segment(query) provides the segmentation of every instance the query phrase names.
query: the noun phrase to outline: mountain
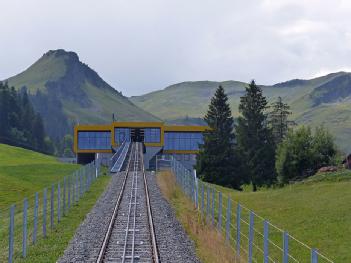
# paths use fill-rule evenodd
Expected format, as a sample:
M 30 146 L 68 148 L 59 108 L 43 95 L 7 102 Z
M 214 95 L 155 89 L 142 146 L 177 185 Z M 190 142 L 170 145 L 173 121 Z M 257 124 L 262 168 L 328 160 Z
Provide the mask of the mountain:
M 272 85 L 261 85 L 264 94 L 270 103 L 279 97 L 283 97 L 283 101 L 289 104 L 293 113 L 292 118 L 299 124 L 306 124 L 314 127 L 318 125 L 323 125 L 329 129 L 335 137 L 337 143 L 342 151 L 351 152 L 351 140 L 349 140 L 351 133 L 351 73 L 343 72 L 337 72 L 320 77 L 308 80 L 296 79 Z M 235 81 L 214 82 L 212 81 L 197 81 L 193 82 L 184 82 L 170 86 L 162 90 L 153 92 L 140 96 L 131 97 L 130 100 L 138 106 L 160 118 L 169 120 L 176 119 L 184 119 L 187 115 L 189 119 L 203 117 L 207 110 L 210 99 L 219 85 L 222 85 L 228 95 L 233 115 L 235 117 L 239 116 L 238 108 L 240 101 L 240 97 L 244 94 L 247 83 Z
M 27 69 L 21 73 L 6 80 L 10 85 L 18 89 L 27 89 L 33 102 L 35 109 L 40 112 L 44 120 L 45 127 L 49 135 L 53 137 L 62 137 L 64 134 L 72 132 L 72 128 L 75 123 L 94 124 L 101 124 L 111 122 L 113 112 L 119 121 L 154 121 L 159 119 L 139 108 L 132 103 L 125 97 L 104 81 L 95 71 L 85 64 L 80 61 L 76 53 L 60 49 L 48 51 L 37 61 Z

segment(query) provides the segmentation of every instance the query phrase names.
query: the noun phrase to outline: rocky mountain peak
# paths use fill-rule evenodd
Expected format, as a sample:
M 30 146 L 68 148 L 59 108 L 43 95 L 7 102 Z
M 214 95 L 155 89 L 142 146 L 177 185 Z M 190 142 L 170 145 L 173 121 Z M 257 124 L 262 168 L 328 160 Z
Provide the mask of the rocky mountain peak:
M 53 56 L 58 58 L 59 57 L 66 57 L 73 61 L 80 62 L 79 60 L 79 56 L 75 52 L 71 51 L 67 51 L 63 49 L 58 49 L 56 50 L 50 50 L 43 55 L 43 57 L 49 57 Z

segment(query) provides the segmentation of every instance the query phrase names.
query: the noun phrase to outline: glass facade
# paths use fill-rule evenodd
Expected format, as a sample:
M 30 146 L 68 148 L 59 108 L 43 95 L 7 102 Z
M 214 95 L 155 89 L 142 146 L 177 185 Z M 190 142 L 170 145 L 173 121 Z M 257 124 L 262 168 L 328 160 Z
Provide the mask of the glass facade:
M 135 128 L 137 129 L 141 129 L 139 130 L 144 131 L 144 142 L 147 143 L 160 143 L 161 136 L 160 132 L 160 128 Z M 132 128 L 115 128 L 115 142 L 118 144 L 122 143 L 125 140 L 130 141 L 131 139 L 131 132 Z
M 118 145 L 119 144 L 123 143 L 124 140 L 129 141 L 131 140 L 130 131 L 132 129 L 128 128 L 115 128 L 115 141 Z
M 106 150 L 111 149 L 111 132 L 109 131 L 79 131 L 78 134 L 78 149 L 83 150 Z
M 160 128 L 145 128 L 144 131 L 144 142 L 147 143 L 159 143 L 161 138 L 160 133 Z
M 164 135 L 164 150 L 199 150 L 199 144 L 203 144 L 203 136 L 201 132 L 165 132 Z

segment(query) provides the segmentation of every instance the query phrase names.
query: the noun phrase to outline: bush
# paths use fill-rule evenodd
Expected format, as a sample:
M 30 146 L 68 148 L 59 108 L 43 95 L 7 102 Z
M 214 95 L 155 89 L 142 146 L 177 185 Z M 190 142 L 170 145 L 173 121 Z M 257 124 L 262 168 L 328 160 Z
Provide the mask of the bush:
M 333 138 L 329 132 L 325 128 L 321 127 L 316 128 L 313 135 L 309 127 L 303 126 L 294 131 L 290 131 L 282 142 L 278 145 L 276 153 L 276 163 L 275 165 L 279 183 L 284 184 L 288 183 L 291 180 L 301 179 L 312 175 L 321 167 L 334 164 L 337 151 Z

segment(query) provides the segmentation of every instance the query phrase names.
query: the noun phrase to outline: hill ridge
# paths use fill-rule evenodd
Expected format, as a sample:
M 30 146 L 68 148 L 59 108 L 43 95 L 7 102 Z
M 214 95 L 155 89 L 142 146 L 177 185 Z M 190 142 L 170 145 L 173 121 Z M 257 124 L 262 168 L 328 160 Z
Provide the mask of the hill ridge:
M 329 128 L 334 135 L 341 149 L 348 152 L 351 151 L 351 143 L 348 139 L 348 131 L 351 130 L 351 73 L 341 71 L 310 79 L 295 79 L 271 85 L 261 85 L 264 94 L 270 102 L 274 101 L 278 96 L 282 97 L 284 101 L 290 105 L 293 112 L 292 118 L 299 124 L 307 124 L 313 126 L 323 125 Z M 178 123 L 187 116 L 190 120 L 193 118 L 202 118 L 206 113 L 210 100 L 219 84 L 223 86 L 228 96 L 234 118 L 239 115 L 238 108 L 240 101 L 240 97 L 244 94 L 247 83 L 236 81 L 192 81 L 177 83 L 169 86 L 161 90 L 156 91 L 139 96 L 130 97 L 131 101 L 140 107 L 158 117 L 169 121 L 174 120 Z
M 45 128 L 51 137 L 61 137 L 66 134 L 73 132 L 73 125 L 76 123 L 89 124 L 103 124 L 111 122 L 113 112 L 119 120 L 140 121 L 148 121 L 159 120 L 158 118 L 135 105 L 128 99 L 101 78 L 98 73 L 80 60 L 78 54 L 72 51 L 66 51 L 62 49 L 57 50 L 50 50 L 42 55 L 40 58 L 24 71 L 14 76 L 7 79 L 9 85 L 19 89 L 26 88 L 29 92 L 34 108 L 43 116 Z

